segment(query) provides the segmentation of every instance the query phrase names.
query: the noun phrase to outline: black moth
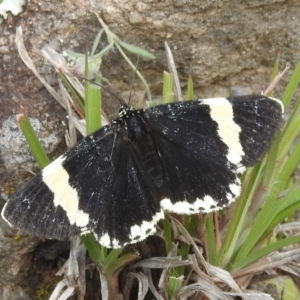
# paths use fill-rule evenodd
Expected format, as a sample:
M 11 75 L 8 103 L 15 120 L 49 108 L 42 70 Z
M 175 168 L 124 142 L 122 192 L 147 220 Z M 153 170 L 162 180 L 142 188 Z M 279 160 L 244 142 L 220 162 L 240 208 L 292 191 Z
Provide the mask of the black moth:
M 164 217 L 164 211 L 175 212 L 181 214 L 208 213 L 228 206 L 240 193 L 240 182 L 237 175 L 263 157 L 281 124 L 283 107 L 279 100 L 261 96 L 248 96 L 206 99 L 161 105 L 143 110 L 134 110 L 125 105 L 121 106 L 118 119 L 85 138 L 72 149 L 55 160 L 31 180 L 7 202 L 2 212 L 2 217 L 14 227 L 46 238 L 63 240 L 88 233 L 93 233 L 97 241 L 105 247 L 116 248 L 142 240 L 154 233 L 156 223 Z

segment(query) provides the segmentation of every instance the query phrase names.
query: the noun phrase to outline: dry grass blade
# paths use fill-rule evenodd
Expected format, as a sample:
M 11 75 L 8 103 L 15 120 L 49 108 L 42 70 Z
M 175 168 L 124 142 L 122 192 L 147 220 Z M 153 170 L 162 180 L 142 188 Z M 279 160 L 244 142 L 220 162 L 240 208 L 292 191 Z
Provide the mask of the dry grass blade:
M 289 69 L 289 67 L 286 67 L 282 72 L 277 75 L 276 76 L 267 88 L 262 94 L 262 95 L 267 96 L 269 95 L 281 79 Z
M 239 293 L 225 293 L 228 295 L 233 296 L 233 299 L 236 299 L 236 297 L 242 297 L 243 299 L 252 300 L 276 300 L 273 298 L 268 294 L 263 293 L 255 291 L 249 290 L 247 290 L 247 291 L 241 294 Z
M 220 289 L 212 282 L 208 280 L 198 276 L 194 274 L 192 277 L 195 282 L 196 280 L 196 283 L 190 284 L 184 287 L 182 287 L 179 293 L 179 299 L 182 300 L 186 299 L 196 293 L 200 292 L 206 295 L 209 299 L 214 300 L 226 300 L 233 299 Z
M 242 276 L 256 275 L 257 273 L 265 271 L 269 269 L 277 268 L 288 263 L 293 261 L 300 257 L 300 253 L 298 248 L 295 249 L 290 250 L 283 252 L 276 252 L 269 256 L 258 261 L 254 264 L 240 271 L 239 271 L 232 275 L 234 279 L 235 278 L 244 277 Z
M 66 298 L 60 298 L 68 295 L 72 295 L 77 287 L 78 289 L 78 299 L 84 299 L 85 291 L 85 262 L 86 250 L 83 245 L 80 244 L 80 239 L 76 238 L 71 241 L 70 253 L 69 258 L 61 269 L 55 274 L 59 276 L 64 276 L 65 278 L 59 282 L 52 294 L 50 298 L 52 300 L 56 300 L 68 299 Z
M 40 52 L 48 62 L 52 63 L 51 64 L 55 69 L 65 73 L 70 73 L 69 70 L 69 66 L 64 57 L 56 52 L 52 47 L 51 45 L 47 44 L 42 48 L 42 49 Z
M 188 256 L 192 263 L 192 267 L 200 279 L 201 278 L 209 282 L 213 285 L 215 285 L 214 281 L 220 281 L 225 283 L 233 290 L 237 292 L 236 295 L 239 295 L 244 297 L 244 295 L 234 280 L 229 273 L 222 269 L 211 265 L 209 265 L 211 277 L 204 273 L 199 267 L 198 263 L 196 259 L 195 255 L 190 255 Z M 212 277 L 216 277 L 217 280 L 216 280 Z
M 181 88 L 180 84 L 176 67 L 171 50 L 170 49 L 167 42 L 164 43 L 165 49 L 165 51 L 167 59 L 168 64 L 169 72 L 173 75 L 174 85 L 173 91 L 178 102 L 179 101 L 183 101 Z
M 72 287 L 68 287 L 68 283 L 67 280 L 63 279 L 65 280 L 60 281 L 55 288 L 49 299 L 50 300 L 58 300 L 67 299 L 66 296 L 66 295 L 70 296 L 74 293 L 75 289 L 75 287 L 71 288 Z
M 67 288 L 63 293 L 58 299 L 59 300 L 66 300 L 74 294 L 75 288 L 76 287 L 67 287 Z
M 153 269 L 154 268 L 163 268 L 174 267 L 190 265 L 192 263 L 188 260 L 181 261 L 181 256 L 177 256 L 179 257 L 155 257 L 147 259 L 145 259 L 136 263 L 129 267 L 129 268 L 133 268 L 140 267 Z
M 149 288 L 157 300 L 165 300 L 158 292 L 155 287 L 153 283 L 151 271 L 149 268 L 143 268 L 143 272 L 148 279 Z
M 100 270 L 99 269 L 99 273 L 101 285 L 101 292 L 102 300 L 107 300 L 109 299 L 108 286 L 106 278 Z
M 47 44 L 41 51 L 42 54 L 47 61 L 56 69 L 63 73 L 66 78 L 83 100 L 85 94 L 84 87 L 80 80 L 73 74 L 71 69 L 65 63 L 61 63 L 61 60 L 64 59 L 62 55 L 58 53 Z M 78 131 L 84 136 L 86 135 L 85 128 L 76 114 L 72 109 L 69 115 L 73 120 Z M 109 122 L 103 111 L 102 111 L 101 125 L 104 126 L 108 124 Z M 68 101 L 72 107 L 76 107 L 72 98 L 69 93 L 65 91 Z M 62 106 L 64 108 L 68 111 L 65 101 L 61 101 L 64 103 L 59 102 Z
M 66 108 L 63 100 L 61 96 L 48 84 L 38 72 L 35 67 L 33 63 L 26 50 L 23 40 L 23 36 L 22 27 L 17 27 L 16 32 L 16 36 L 15 41 L 18 51 L 19 54 L 22 60 L 25 64 L 41 82 L 53 97 L 65 108 Z
M 198 276 L 202 278 L 207 278 L 205 279 L 210 280 L 210 276 L 205 273 L 200 269 L 198 261 L 195 255 L 193 253 L 192 255 L 188 255 L 188 257 L 192 264 L 191 266 L 194 271 L 195 271 Z
M 143 300 L 146 295 L 148 291 L 149 285 L 147 276 L 141 273 L 132 272 L 128 274 L 134 277 L 138 280 L 139 284 L 138 299 L 136 300 Z
M 31 59 L 28 54 L 24 45 L 23 38 L 22 28 L 18 27 L 16 31 L 16 36 L 15 41 L 18 51 L 19 54 L 21 58 L 25 64 L 33 73 L 40 81 L 45 87 L 48 91 L 65 110 L 68 111 L 68 108 L 64 99 L 64 98 L 51 87 L 38 72 L 35 67 Z M 80 121 L 76 114 L 71 110 L 70 109 L 69 114 L 70 116 L 73 120 L 77 129 L 82 133 L 83 132 L 82 128 L 82 124 L 80 124 Z M 57 54 L 53 56 L 47 55 L 50 56 L 52 60 L 56 57 L 60 57 L 60 55 L 59 55 L 55 52 Z M 61 66 L 62 64 L 60 59 L 56 59 L 58 64 L 59 62 Z M 43 54 L 45 54 L 45 50 L 44 52 L 42 51 Z M 51 49 L 50 47 L 47 48 Z
M 292 274 L 290 275 L 295 276 L 299 278 L 300 278 L 300 266 L 299 262 L 290 262 L 290 263 L 283 265 L 279 267 L 277 267 L 287 273 Z
M 172 226 L 176 226 L 179 230 L 185 239 L 187 241 L 192 245 L 197 258 L 201 264 L 205 269 L 208 274 L 209 274 L 209 267 L 202 254 L 198 247 L 195 243 L 193 239 L 188 232 L 178 220 L 170 216 L 170 219 L 172 223 Z
M 225 292 L 220 289 L 212 282 L 196 275 L 198 277 L 193 276 L 193 280 L 198 281 L 194 284 L 189 285 L 181 289 L 179 296 L 181 297 L 180 300 L 186 299 L 188 297 L 198 292 L 205 294 L 209 299 L 221 300 L 230 299 L 232 300 L 237 298 L 235 297 L 240 297 L 245 300 L 274 300 L 270 295 L 256 291 L 248 290 L 244 292 L 241 291 L 237 293 L 231 292 Z
M 68 130 L 67 128 L 65 132 L 65 136 L 66 144 L 68 149 L 72 148 L 77 142 L 76 126 L 75 125 L 74 119 L 69 117 L 68 121 Z M 68 94 L 63 85 L 61 81 L 59 79 L 59 86 L 62 93 L 62 96 L 65 101 L 66 105 L 66 108 L 68 115 L 69 116 L 72 114 L 70 104 L 68 100 Z M 81 134 L 86 132 L 85 126 L 83 126 L 82 131 L 80 131 Z
M 235 281 L 232 277 L 230 273 L 218 267 L 212 266 L 214 265 L 209 265 L 209 269 L 211 276 L 212 276 L 216 277 L 219 282 L 219 280 L 225 283 L 234 291 L 239 292 L 237 293 L 242 293 L 242 292 L 239 287 Z
M 279 225 L 275 227 L 274 232 L 276 234 L 280 233 L 284 233 L 287 236 L 291 236 L 295 234 L 290 233 L 286 232 L 289 231 L 297 231 L 298 234 L 300 231 L 300 222 L 291 222 L 289 223 L 283 224 L 279 224 Z
M 80 244 L 76 250 L 76 255 L 78 266 L 78 274 L 77 281 L 76 281 L 79 291 L 79 293 L 78 300 L 83 300 L 86 292 L 86 277 L 85 273 L 86 269 L 86 249 L 84 245 Z
M 164 268 L 160 277 L 158 285 L 159 289 L 164 290 L 165 290 L 165 288 L 168 276 L 169 276 L 169 266 L 165 268 Z M 167 257 L 172 258 L 176 257 L 176 256 L 178 249 L 178 244 L 174 244 L 174 242 L 171 249 L 169 252 Z

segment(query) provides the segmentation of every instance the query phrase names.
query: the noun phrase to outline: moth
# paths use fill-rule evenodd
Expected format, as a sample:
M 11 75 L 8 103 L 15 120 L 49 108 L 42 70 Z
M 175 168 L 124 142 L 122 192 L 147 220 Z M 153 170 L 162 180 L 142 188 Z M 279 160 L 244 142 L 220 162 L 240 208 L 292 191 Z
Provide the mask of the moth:
M 82 140 L 72 149 L 59 157 L 28 182 L 24 187 L 8 200 L 2 211 L 2 218 L 15 228 L 46 238 L 62 240 L 91 233 L 100 244 L 109 248 L 118 248 L 128 244 L 139 242 L 155 232 L 157 222 L 164 217 L 164 211 L 182 214 L 208 213 L 226 207 L 238 197 L 241 191 L 239 175 L 248 167 L 252 166 L 264 156 L 281 125 L 284 105 L 278 100 L 259 95 L 248 95 L 235 97 L 203 99 L 165 104 L 141 110 L 135 110 L 123 104 L 120 108 L 118 118 L 109 125 L 105 126 Z

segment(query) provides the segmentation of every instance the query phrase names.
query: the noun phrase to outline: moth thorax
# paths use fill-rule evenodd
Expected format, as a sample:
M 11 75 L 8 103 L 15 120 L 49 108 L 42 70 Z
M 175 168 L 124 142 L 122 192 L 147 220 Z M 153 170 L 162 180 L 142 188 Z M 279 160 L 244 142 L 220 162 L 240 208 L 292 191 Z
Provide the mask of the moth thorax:
M 133 111 L 131 110 L 133 109 L 128 106 L 124 104 L 122 104 L 119 109 L 119 113 L 118 113 L 120 118 L 126 117 L 130 111 Z

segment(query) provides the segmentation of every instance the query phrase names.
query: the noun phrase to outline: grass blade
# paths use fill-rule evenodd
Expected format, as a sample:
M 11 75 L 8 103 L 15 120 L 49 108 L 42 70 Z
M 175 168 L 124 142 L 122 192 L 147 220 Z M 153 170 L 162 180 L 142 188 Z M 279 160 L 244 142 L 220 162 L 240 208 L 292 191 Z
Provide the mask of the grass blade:
M 33 155 L 39 166 L 42 169 L 47 166 L 50 162 L 49 158 L 47 156 L 45 151 L 39 141 L 32 127 L 24 109 L 22 109 L 23 112 L 17 116 L 17 121 L 28 144 L 31 150 Z

